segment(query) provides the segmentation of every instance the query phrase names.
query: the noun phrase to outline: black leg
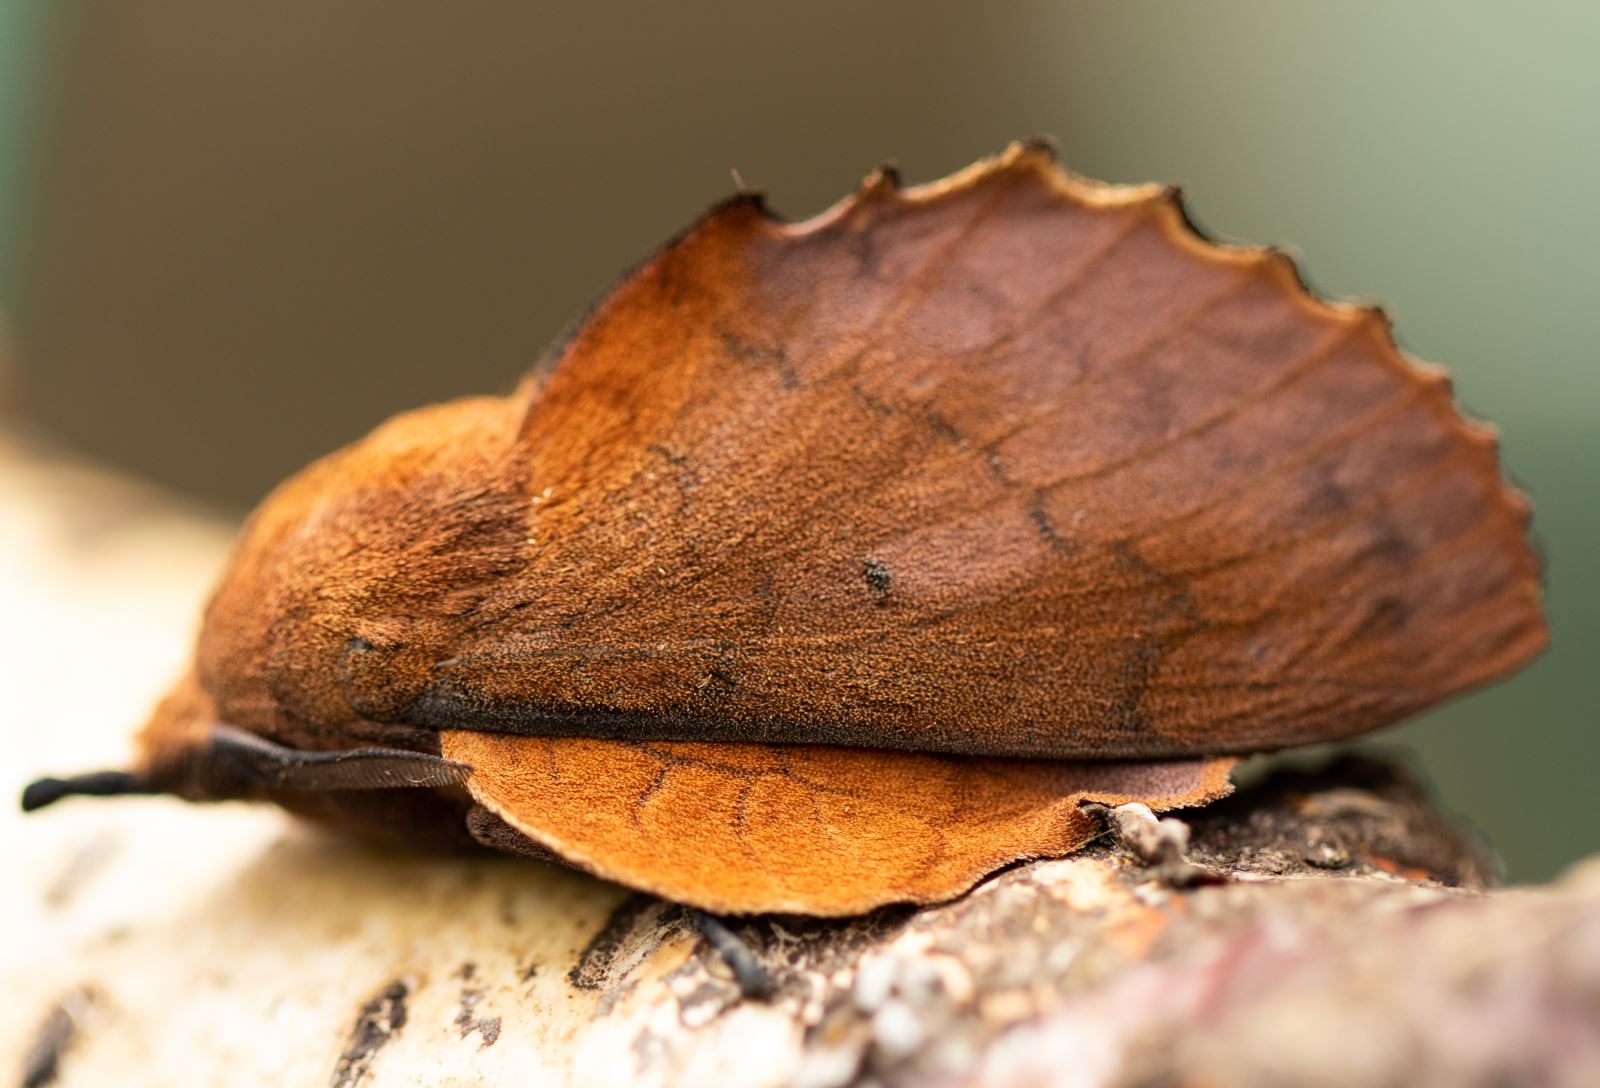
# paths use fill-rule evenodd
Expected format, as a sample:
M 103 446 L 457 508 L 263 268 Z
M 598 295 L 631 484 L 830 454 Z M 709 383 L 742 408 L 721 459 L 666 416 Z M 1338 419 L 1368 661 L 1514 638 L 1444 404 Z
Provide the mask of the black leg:
M 751 998 L 764 999 L 773 995 L 776 989 L 772 975 L 756 957 L 750 947 L 716 916 L 692 907 L 685 907 L 689 919 L 730 967 L 744 995 Z
M 504 853 L 527 857 L 573 867 L 570 862 L 510 825 L 500 817 L 483 805 L 473 805 L 466 815 L 466 827 L 472 838 L 481 845 Z

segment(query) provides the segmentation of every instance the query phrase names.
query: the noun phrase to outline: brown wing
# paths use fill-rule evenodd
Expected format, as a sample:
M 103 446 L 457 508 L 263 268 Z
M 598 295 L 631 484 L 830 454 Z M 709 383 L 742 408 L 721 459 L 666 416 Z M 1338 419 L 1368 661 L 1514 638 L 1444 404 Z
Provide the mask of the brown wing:
M 1070 854 L 1098 834 L 1101 824 L 1078 807 L 1088 799 L 1115 805 L 1137 799 L 1159 810 L 1200 804 L 1228 794 L 1229 758 L 1161 763 L 1073 762 L 944 756 L 803 745 L 711 744 L 524 737 L 445 731 L 441 746 L 445 756 L 477 767 L 467 783 L 474 796 L 518 830 L 578 866 L 612 880 L 711 911 L 738 913 L 787 912 L 826 916 L 858 914 L 892 902 L 939 902 L 958 896 L 986 875 L 1017 859 Z
M 523 422 L 533 492 L 527 571 L 465 639 L 409 715 L 422 724 L 525 732 L 802 742 L 1016 755 L 1143 757 L 1260 749 L 1360 733 L 1517 668 L 1545 645 L 1536 564 L 1526 541 L 1527 504 L 1501 481 L 1492 434 L 1458 416 L 1445 378 L 1402 357 L 1379 310 L 1312 299 L 1281 252 L 1213 246 L 1192 232 L 1171 189 L 1110 187 L 1064 174 L 1039 147 L 1019 146 L 948 181 L 903 192 L 884 174 L 819 219 L 785 226 L 747 197 L 723 204 L 619 286 L 565 348 Z

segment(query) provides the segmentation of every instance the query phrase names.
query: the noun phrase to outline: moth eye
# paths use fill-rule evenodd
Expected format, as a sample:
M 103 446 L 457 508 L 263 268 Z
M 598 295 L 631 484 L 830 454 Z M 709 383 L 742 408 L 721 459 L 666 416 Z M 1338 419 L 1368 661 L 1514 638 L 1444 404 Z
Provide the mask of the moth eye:
M 346 646 L 349 651 L 356 652 L 363 652 L 372 650 L 374 648 L 372 643 L 366 639 L 360 636 L 352 636 L 346 641 Z

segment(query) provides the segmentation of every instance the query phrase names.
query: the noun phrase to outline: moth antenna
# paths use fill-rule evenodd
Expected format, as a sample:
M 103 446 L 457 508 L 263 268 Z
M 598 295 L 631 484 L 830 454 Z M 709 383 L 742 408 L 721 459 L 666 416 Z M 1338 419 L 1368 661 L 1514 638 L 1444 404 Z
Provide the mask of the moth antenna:
M 46 777 L 34 781 L 25 787 L 21 800 L 22 812 L 32 812 L 70 796 L 112 796 L 162 793 L 143 776 L 123 771 L 101 771 L 64 778 Z
M 232 789 L 262 786 L 277 789 L 302 790 L 367 789 L 449 786 L 461 784 L 471 772 L 470 766 L 425 753 L 393 748 L 364 748 L 334 751 L 303 751 L 281 745 L 247 731 L 219 723 L 210 728 L 210 753 L 213 766 L 210 788 L 230 795 Z

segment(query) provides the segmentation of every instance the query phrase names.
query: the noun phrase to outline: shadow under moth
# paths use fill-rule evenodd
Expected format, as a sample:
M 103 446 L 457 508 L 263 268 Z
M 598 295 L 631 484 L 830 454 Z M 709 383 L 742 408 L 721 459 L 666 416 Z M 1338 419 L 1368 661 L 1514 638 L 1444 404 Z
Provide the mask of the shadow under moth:
M 404 414 L 282 483 L 251 516 L 206 611 L 191 670 L 152 714 L 133 769 L 34 782 L 25 808 L 73 794 L 171 793 L 194 801 L 259 798 L 332 822 L 545 856 L 706 911 L 841 915 L 952 898 L 1012 860 L 1069 854 L 1100 831 L 1083 802 L 1192 806 L 1224 795 L 1236 755 L 1367 732 L 1520 667 L 1546 644 L 1537 563 L 1527 541 L 1528 503 L 1502 481 L 1493 432 L 1458 415 L 1446 377 L 1401 355 L 1379 309 L 1313 298 L 1282 251 L 1216 244 L 1193 229 L 1173 188 L 1110 186 L 1066 173 L 1043 144 L 1021 144 L 942 181 L 908 189 L 886 168 L 821 216 L 789 225 L 748 192 L 721 202 L 631 274 L 508 396 L 469 398 Z

